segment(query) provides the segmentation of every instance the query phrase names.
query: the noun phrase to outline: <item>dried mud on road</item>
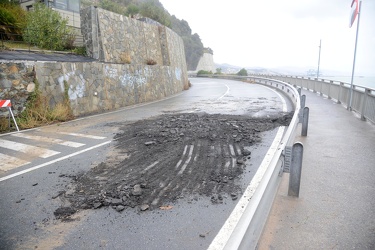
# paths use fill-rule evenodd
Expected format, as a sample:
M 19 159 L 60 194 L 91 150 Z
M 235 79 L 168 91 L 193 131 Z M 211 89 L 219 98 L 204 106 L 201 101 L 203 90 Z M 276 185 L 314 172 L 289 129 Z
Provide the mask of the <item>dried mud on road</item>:
M 105 162 L 80 175 L 72 177 L 72 183 L 61 193 L 60 197 L 64 204 L 53 213 L 57 218 L 66 219 L 77 211 L 83 209 L 98 209 L 102 207 L 110 206 L 120 212 L 128 207 L 136 208 L 140 211 L 155 209 L 170 209 L 172 204 L 179 199 L 193 200 L 200 196 L 205 196 L 214 203 L 220 203 L 227 199 L 237 199 L 242 193 L 238 180 L 246 166 L 246 161 L 251 161 L 251 153 L 247 147 L 261 141 L 261 132 L 270 130 L 280 126 L 288 126 L 292 117 L 292 113 L 284 113 L 277 116 L 265 118 L 253 118 L 244 116 L 226 115 L 214 115 L 203 113 L 187 113 L 183 114 L 168 114 L 130 124 L 120 125 L 122 131 L 115 136 L 115 146 Z

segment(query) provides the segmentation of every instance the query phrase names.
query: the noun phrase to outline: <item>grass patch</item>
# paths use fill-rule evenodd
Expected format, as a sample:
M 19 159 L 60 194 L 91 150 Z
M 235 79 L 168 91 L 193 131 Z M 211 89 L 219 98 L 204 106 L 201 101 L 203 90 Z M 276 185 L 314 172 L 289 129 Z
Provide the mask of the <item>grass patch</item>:
M 9 122 L 8 117 L 1 117 L 0 120 L 0 131 L 5 131 L 9 130 Z
M 59 122 L 70 120 L 74 118 L 70 105 L 69 100 L 67 97 L 67 93 L 64 93 L 64 100 L 62 103 L 58 103 L 55 107 L 51 108 L 49 105 L 49 99 L 41 94 L 39 90 L 39 85 L 36 81 L 35 86 L 36 84 L 35 90 L 28 98 L 25 110 L 16 118 L 18 126 L 23 129 L 31 128 L 54 123 Z M 67 92 L 68 87 L 65 87 L 65 92 Z M 67 86 L 66 81 L 63 85 Z
M 29 50 L 35 50 L 39 49 L 39 48 L 35 46 L 25 42 L 19 41 L 2 41 L 2 42 L 1 46 L 3 50 L 21 49 Z

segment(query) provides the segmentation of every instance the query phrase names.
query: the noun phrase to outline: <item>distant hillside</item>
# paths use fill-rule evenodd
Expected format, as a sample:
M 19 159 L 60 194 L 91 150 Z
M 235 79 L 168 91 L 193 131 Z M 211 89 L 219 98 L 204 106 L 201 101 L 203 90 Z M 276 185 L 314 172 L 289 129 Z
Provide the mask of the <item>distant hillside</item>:
M 244 67 L 236 66 L 224 63 L 225 64 L 215 64 L 216 68 L 221 68 L 221 72 L 225 74 L 235 74 L 239 72 Z M 245 67 L 246 71 L 247 69 L 248 74 L 280 74 L 279 72 L 271 69 L 256 67 Z
M 119 14 L 135 18 L 148 17 L 170 28 L 178 34 L 184 40 L 185 53 L 188 70 L 195 70 L 201 56 L 203 55 L 204 47 L 198 34 L 196 33 L 192 34 L 191 29 L 187 21 L 178 19 L 178 18 L 168 12 L 158 0 L 112 0 L 114 1 L 106 0 L 81 0 L 82 8 L 93 5 Z

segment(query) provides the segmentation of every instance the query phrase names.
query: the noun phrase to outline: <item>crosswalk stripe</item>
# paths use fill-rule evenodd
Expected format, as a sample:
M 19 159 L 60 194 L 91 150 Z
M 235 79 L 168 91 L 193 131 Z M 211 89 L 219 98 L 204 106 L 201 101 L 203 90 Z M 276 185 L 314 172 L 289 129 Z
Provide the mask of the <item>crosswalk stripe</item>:
M 43 158 L 47 158 L 60 153 L 60 152 L 55 151 L 34 146 L 24 144 L 16 142 L 0 139 L 0 147 L 9 149 L 22 152 L 26 154 L 27 154 Z
M 0 153 L 0 170 L 5 171 L 7 171 L 30 163 L 30 162 L 20 159 L 10 156 Z
M 85 145 L 85 144 L 69 141 L 60 140 L 60 139 L 51 138 L 40 136 L 28 135 L 21 133 L 15 133 L 17 134 L 12 134 L 12 136 L 34 140 L 53 143 L 65 146 L 77 148 Z
M 57 133 L 68 135 L 80 137 L 93 139 L 97 139 L 99 140 L 107 138 L 105 137 L 98 136 L 83 134 L 75 133 L 59 132 Z
M 64 156 L 36 166 L 20 171 L 13 174 L 8 175 L 0 178 L 0 182 L 7 180 L 26 173 L 45 167 L 55 163 L 58 162 L 68 159 L 75 156 L 92 150 L 103 146 L 108 144 L 112 142 L 111 141 L 107 141 L 96 145 L 89 148 L 81 149 L 83 150 L 67 155 Z

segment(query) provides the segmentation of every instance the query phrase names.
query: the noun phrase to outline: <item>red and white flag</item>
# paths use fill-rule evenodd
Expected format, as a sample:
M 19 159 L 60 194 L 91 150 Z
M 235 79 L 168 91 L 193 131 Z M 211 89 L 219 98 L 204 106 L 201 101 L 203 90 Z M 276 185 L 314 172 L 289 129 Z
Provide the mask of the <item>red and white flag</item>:
M 353 23 L 354 23 L 359 11 L 359 5 L 358 0 L 353 0 L 351 6 L 351 11 L 350 22 L 349 27 L 352 27 Z

